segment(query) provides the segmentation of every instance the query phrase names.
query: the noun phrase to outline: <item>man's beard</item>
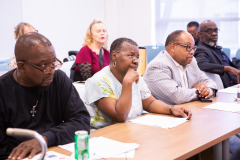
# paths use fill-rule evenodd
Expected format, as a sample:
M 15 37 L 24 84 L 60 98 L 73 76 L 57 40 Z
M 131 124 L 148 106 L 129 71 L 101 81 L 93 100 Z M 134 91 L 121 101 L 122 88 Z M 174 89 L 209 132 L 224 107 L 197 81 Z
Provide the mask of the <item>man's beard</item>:
M 217 45 L 217 42 L 205 42 L 207 45 L 208 43 L 208 45 L 213 47 Z

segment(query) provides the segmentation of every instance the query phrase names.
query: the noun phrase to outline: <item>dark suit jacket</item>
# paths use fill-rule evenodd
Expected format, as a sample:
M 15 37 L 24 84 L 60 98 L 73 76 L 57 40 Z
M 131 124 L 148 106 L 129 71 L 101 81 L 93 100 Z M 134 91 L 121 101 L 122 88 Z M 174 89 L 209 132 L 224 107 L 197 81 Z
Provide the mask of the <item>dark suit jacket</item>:
M 234 151 L 233 156 L 232 154 L 231 160 L 239 160 L 240 158 L 240 148 L 236 149 L 236 151 Z
M 224 88 L 234 85 L 236 84 L 234 84 L 230 75 L 228 72 L 224 72 L 224 64 L 221 59 L 213 49 L 209 46 L 204 43 L 200 42 L 200 43 L 197 49 L 194 54 L 194 55 L 196 58 L 199 68 L 203 71 L 212 73 L 219 74 L 222 80 Z M 237 68 L 230 60 L 230 66 L 236 68 Z M 227 56 L 223 51 L 222 53 L 227 57 Z

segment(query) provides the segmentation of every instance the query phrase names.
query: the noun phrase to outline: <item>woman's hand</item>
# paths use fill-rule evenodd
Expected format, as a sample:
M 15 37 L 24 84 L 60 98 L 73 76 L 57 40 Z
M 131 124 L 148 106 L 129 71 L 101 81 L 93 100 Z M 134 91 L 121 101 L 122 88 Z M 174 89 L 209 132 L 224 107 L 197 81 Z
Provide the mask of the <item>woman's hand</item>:
M 172 112 L 173 115 L 177 117 L 183 117 L 188 119 L 189 120 L 191 118 L 192 114 L 189 108 L 185 107 L 179 107 L 175 106 L 171 108 Z
M 134 69 L 130 67 L 127 72 L 125 76 L 124 75 L 123 83 L 133 83 L 135 80 L 136 84 L 137 84 L 139 80 L 139 76 L 138 72 L 134 70 Z

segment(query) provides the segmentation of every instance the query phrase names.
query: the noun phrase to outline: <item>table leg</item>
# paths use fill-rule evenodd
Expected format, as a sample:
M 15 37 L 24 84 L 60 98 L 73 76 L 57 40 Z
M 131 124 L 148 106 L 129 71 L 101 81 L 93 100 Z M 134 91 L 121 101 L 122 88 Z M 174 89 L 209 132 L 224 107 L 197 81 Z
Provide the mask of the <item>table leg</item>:
M 213 146 L 213 159 L 216 160 L 223 160 L 222 157 L 223 154 L 222 153 L 223 149 L 222 151 L 222 142 L 219 143 Z
M 229 139 L 227 139 L 223 141 L 222 144 L 223 158 L 223 160 L 229 160 Z

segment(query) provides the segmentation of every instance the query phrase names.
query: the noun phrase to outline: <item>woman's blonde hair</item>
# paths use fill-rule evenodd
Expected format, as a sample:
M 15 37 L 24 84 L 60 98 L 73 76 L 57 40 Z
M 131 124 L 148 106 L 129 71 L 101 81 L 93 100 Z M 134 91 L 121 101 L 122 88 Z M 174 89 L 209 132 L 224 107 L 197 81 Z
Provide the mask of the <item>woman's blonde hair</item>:
M 83 46 L 90 46 L 92 42 L 92 34 L 91 30 L 93 25 L 97 23 L 103 23 L 105 25 L 103 21 L 99 19 L 94 19 L 91 23 L 87 30 L 86 35 L 84 40 L 86 41 L 84 42 Z M 106 40 L 104 44 L 103 43 L 103 48 L 107 49 L 105 48 L 107 48 L 108 34 L 109 33 L 107 33 Z M 107 32 L 107 28 L 106 31 Z
M 15 26 L 14 28 L 14 38 L 17 40 L 21 35 L 25 34 L 24 29 L 25 26 L 33 29 L 36 31 L 37 31 L 33 26 L 27 23 L 23 22 L 19 23 L 16 28 Z

